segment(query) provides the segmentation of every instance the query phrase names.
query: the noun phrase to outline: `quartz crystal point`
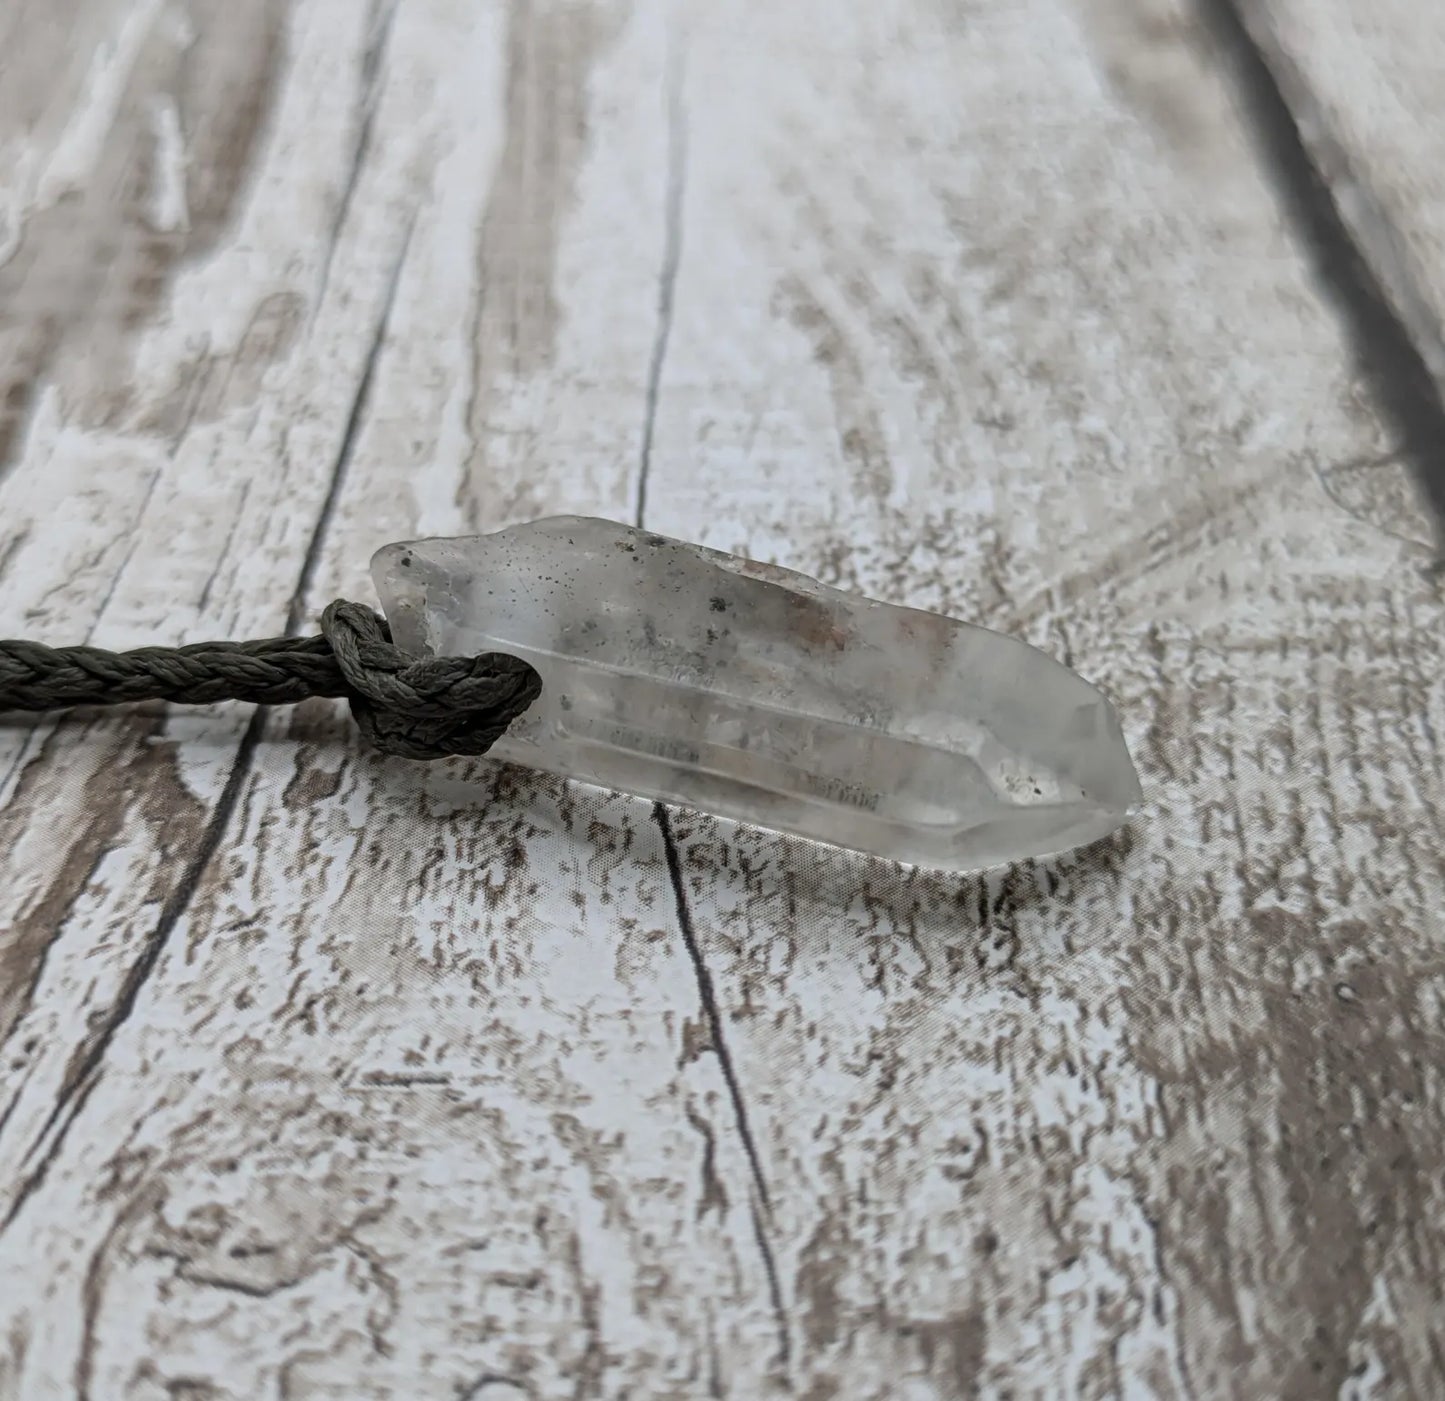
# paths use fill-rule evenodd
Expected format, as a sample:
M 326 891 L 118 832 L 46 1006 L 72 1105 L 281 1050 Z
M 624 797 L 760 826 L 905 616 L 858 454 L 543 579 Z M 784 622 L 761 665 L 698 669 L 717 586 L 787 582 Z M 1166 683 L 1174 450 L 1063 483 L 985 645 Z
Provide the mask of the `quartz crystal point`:
M 556 516 L 478 536 L 387 545 L 373 558 L 373 575 L 397 645 L 418 655 L 469 655 L 498 650 L 525 658 L 542 676 L 542 695 L 490 751 L 498 758 L 877 855 L 956 871 L 1057 852 L 1104 836 L 1123 824 L 1140 798 L 1139 784 L 1110 702 L 1073 672 L 1017 639 L 930 613 L 847 594 L 790 571 L 598 519 Z

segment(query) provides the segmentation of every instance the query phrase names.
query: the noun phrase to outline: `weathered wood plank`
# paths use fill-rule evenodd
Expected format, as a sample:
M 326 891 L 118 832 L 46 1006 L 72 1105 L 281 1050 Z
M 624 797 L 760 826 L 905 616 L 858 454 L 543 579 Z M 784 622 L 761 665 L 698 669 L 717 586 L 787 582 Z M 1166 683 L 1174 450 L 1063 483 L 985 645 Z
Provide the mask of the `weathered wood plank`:
M 37 169 L 71 171 L 69 248 L 122 250 L 85 295 L 58 300 L 33 261 L 2 266 L 16 444 L 0 482 L 0 629 L 111 640 L 266 631 L 364 585 L 368 549 L 409 533 L 484 528 L 552 510 L 594 510 L 804 567 L 842 584 L 1018 629 L 1114 691 L 1151 789 L 1151 810 L 1125 841 L 1063 861 L 961 882 L 895 868 L 477 763 L 415 767 L 362 756 L 333 706 L 252 725 L 230 711 L 0 728 L 1 914 L 11 1002 L 0 1183 L 11 1205 L 0 1266 L 34 1281 L 0 1316 L 0 1394 L 396 1395 L 936 1397 L 1012 1393 L 1426 1392 L 1441 1363 L 1443 1032 L 1440 601 L 1418 574 L 1429 536 L 1412 502 L 1368 466 L 1393 450 L 1261 179 L 1198 33 L 1163 0 L 1035 0 L 956 13 L 901 0 L 849 14 L 827 6 L 412 5 L 370 12 L 315 0 L 249 19 L 202 7 L 77 6 L 122 95 L 103 111 L 37 91 L 2 119 L 7 197 L 31 220 Z M 229 92 L 260 90 L 252 134 L 237 147 L 210 133 Z M 181 241 L 154 284 L 138 230 L 149 218 Z M 208 224 L 192 212 L 192 184 L 231 201 Z M 51 42 L 23 10 L 16 43 Z M 53 305 L 67 340 L 38 336 Z
M 1445 1277 L 1445 1201 L 1433 1166 L 1445 1133 L 1439 1075 L 1445 934 L 1441 831 L 1442 606 L 1417 567 L 1428 558 L 1429 528 L 1412 501 L 1358 468 L 1387 449 L 1333 320 L 1309 284 L 1212 66 L 1208 45 L 1179 6 L 1042 2 L 946 15 L 928 6 L 885 6 L 845 25 L 832 7 L 794 5 L 702 27 L 690 51 L 682 253 L 648 498 L 650 526 L 769 557 L 896 601 L 938 607 L 1026 632 L 1117 694 L 1153 800 L 1127 840 L 1081 857 L 970 882 L 904 873 L 699 819 L 674 819 L 689 915 L 715 981 L 719 1020 L 772 1206 L 765 1221 L 803 1377 L 838 1395 L 1090 1394 L 1333 1394 L 1345 1385 L 1428 1394 L 1444 1341 L 1434 1300 Z M 1326 488 L 1354 475 L 1355 516 Z
M 107 1396 L 189 1385 L 222 1394 L 454 1394 L 476 1388 L 694 1395 L 730 1352 L 729 1376 L 762 1395 L 779 1346 L 757 1251 L 718 1068 L 700 1049 L 694 970 L 671 936 L 665 857 L 645 806 L 552 784 L 490 779 L 476 764 L 426 770 L 359 759 L 331 707 L 260 726 L 236 753 L 237 717 L 166 719 L 182 773 L 219 740 L 232 783 L 218 806 L 214 787 L 177 820 L 187 837 L 210 816 L 214 842 L 183 880 L 112 792 L 73 798 L 113 815 L 97 837 L 111 908 L 92 913 L 94 873 L 57 861 L 68 906 L 22 904 L 37 966 L 11 1042 L 30 1048 L 3 1138 L 13 1216 L 0 1248 L 8 1261 L 50 1259 L 45 1288 L 11 1306 L 15 1385 Z M 432 4 L 352 23 L 350 46 L 326 38 L 337 8 L 300 5 L 286 14 L 265 143 L 229 241 L 197 266 L 239 312 L 284 277 L 306 293 L 240 401 L 181 431 L 189 481 L 218 529 L 238 529 L 233 556 L 183 537 L 168 555 L 143 534 L 175 529 L 186 503 L 159 498 L 119 542 L 142 535 L 127 567 L 175 578 L 178 553 L 222 555 L 204 598 L 231 610 L 206 631 L 258 630 L 363 585 L 367 553 L 386 538 L 580 507 L 630 515 L 639 467 L 663 230 L 662 11 L 518 5 L 508 11 Z M 156 338 L 181 346 L 218 315 L 191 287 L 155 310 Z M 171 394 L 171 374 L 140 380 L 137 415 L 92 450 L 150 442 L 149 394 Z M 157 927 L 141 954 L 105 946 L 106 925 L 129 928 L 135 905 Z M 34 550 L 46 551 L 44 469 L 26 457 L 11 482 L 34 485 Z M 20 796 L 7 811 L 28 832 L 75 820 Z M 310 429 L 320 491 L 308 500 L 299 481 L 302 426 Z M 334 104 L 335 148 L 313 142 L 316 101 Z M 40 804 L 60 801 L 38 760 L 22 769 Z M 281 602 L 268 625 L 240 609 L 248 590 Z M 147 911 L 139 861 L 153 862 L 164 907 Z M 280 538 L 259 558 L 246 501 Z M 258 246 L 252 229 L 275 224 L 297 241 Z M 105 1040 L 85 1039 L 85 1010 L 99 1013 Z M 295 203 L 310 199 L 316 221 L 294 226 Z M 141 852 L 128 867 L 113 848 L 125 840 Z M 347 390 L 327 413 L 330 380 Z
M 331 250 L 326 235 L 333 193 L 262 138 L 262 109 L 275 104 L 341 169 L 355 93 L 338 80 L 364 49 L 364 15 L 294 34 L 296 82 L 284 96 L 274 91 L 283 17 L 266 6 L 192 13 L 190 26 L 155 5 L 119 12 L 91 67 L 87 96 L 52 143 L 21 163 L 38 173 L 13 199 L 18 242 L 0 273 L 0 296 L 13 320 L 3 370 L 6 403 L 21 410 L 20 429 L 0 480 L 0 515 L 6 530 L 0 625 L 6 632 L 129 643 L 272 632 L 284 626 L 336 460 L 368 341 L 383 307 L 398 240 L 379 218 L 354 253 L 354 283 L 346 297 L 312 309 L 309 296 Z M 11 1065 L 0 1159 L 9 1202 L 28 1159 L 88 1085 L 90 1068 L 171 915 L 173 897 L 197 872 L 248 722 L 240 711 L 172 721 L 155 711 L 0 730 L 0 827 L 5 849 L 6 1029 L 22 1053 Z M 198 168 L 162 167 L 153 113 L 184 113 Z M 322 366 L 308 383 L 283 390 L 288 353 Z M 163 183 L 177 228 L 156 229 L 153 197 Z M 272 194 L 268 209 L 240 207 L 253 185 Z M 175 201 L 184 174 L 184 218 Z

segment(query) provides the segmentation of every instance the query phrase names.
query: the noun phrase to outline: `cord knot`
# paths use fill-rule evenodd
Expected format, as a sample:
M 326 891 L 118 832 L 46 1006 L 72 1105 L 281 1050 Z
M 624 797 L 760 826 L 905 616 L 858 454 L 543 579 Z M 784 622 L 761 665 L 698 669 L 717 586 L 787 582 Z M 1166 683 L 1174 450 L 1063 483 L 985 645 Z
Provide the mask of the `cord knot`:
M 382 752 L 413 759 L 433 759 L 452 754 L 478 755 L 486 752 L 508 727 L 541 693 L 541 678 L 524 659 L 493 652 L 473 657 L 414 657 L 395 647 L 386 621 L 370 608 L 345 600 L 336 600 L 322 613 L 321 628 L 345 681 L 351 711 L 366 740 Z

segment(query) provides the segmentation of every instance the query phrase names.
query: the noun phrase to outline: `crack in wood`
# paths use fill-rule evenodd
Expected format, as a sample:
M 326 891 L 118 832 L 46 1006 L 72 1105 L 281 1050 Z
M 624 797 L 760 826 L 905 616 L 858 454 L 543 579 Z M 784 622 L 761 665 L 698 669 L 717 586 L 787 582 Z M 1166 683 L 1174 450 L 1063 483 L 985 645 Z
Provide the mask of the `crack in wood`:
M 98 1030 L 77 1050 L 58 1089 L 55 1103 L 25 1155 L 26 1163 L 40 1155 L 26 1175 L 0 1227 L 0 1233 L 9 1227 L 44 1181 L 73 1124 L 100 1079 L 104 1058 L 117 1033 L 129 1018 L 172 933 L 189 906 L 228 827 L 252 765 L 264 723 L 265 709 L 257 708 L 250 718 L 215 810 L 196 849 L 135 961 L 128 967 L 116 999 L 99 1022 Z M 288 613 L 287 632 L 295 633 L 303 620 L 305 605 L 367 406 L 377 361 L 386 336 L 413 227 L 409 222 L 393 262 L 384 299 L 358 379 L 326 495 L 310 539 Z
M 324 301 L 340 236 L 349 216 L 360 175 L 370 154 L 380 77 L 386 52 L 390 44 L 397 8 L 397 0 L 372 0 L 367 28 L 370 37 L 360 65 L 357 89 L 357 114 L 356 133 L 330 232 L 320 280 L 313 306 L 319 309 Z
M 667 156 L 668 162 L 664 214 L 665 223 L 663 257 L 658 286 L 657 326 L 648 366 L 634 522 L 640 528 L 644 527 L 661 381 L 672 328 L 675 292 L 682 251 L 687 157 L 687 119 L 684 98 L 685 62 L 680 44 L 671 30 L 669 36 L 667 83 Z
M 391 267 L 381 310 L 371 336 L 348 412 L 345 426 L 324 499 L 311 536 L 288 612 L 287 635 L 295 635 L 305 620 L 308 600 L 320 560 L 321 551 L 337 506 L 371 397 L 375 370 L 389 329 L 402 273 L 409 249 L 415 222 L 414 213 L 407 224 Z
M 101 1078 L 104 1058 L 117 1033 L 133 1014 L 141 992 L 159 960 L 172 932 L 189 906 L 230 822 L 260 738 L 264 712 L 256 709 L 237 748 L 236 757 L 215 810 L 196 849 L 135 961 L 128 967 L 116 999 L 99 1020 L 98 1028 L 73 1058 L 57 1091 L 55 1103 L 23 1160 L 34 1160 L 0 1226 L 0 1233 L 9 1228 L 44 1181 L 65 1142 L 70 1129 Z
M 751 1213 L 754 1235 L 768 1281 L 770 1301 L 778 1331 L 778 1362 L 786 1368 L 791 1352 L 787 1316 L 782 1297 L 776 1262 L 765 1223 L 771 1215 L 771 1201 L 737 1072 L 727 1043 L 713 979 L 698 940 L 687 897 L 677 845 L 666 806 L 659 802 L 654 804 L 654 817 L 662 835 L 680 932 L 695 974 L 701 1006 L 711 1034 L 712 1045 L 732 1104 L 735 1123 L 748 1163 L 755 1192 L 755 1204 Z
M 29 540 L 31 533 L 31 527 L 27 526 L 14 533 L 0 550 L 0 584 L 4 583 L 4 577 L 14 559 Z
M 725 1035 L 712 978 L 694 928 L 683 879 L 678 848 L 666 807 L 656 802 L 653 810 L 663 841 L 680 933 L 693 968 L 704 1016 L 732 1106 L 735 1125 L 747 1159 L 755 1193 L 751 1215 L 754 1237 L 767 1279 L 770 1304 L 777 1327 L 779 1365 L 786 1367 L 790 1358 L 791 1344 L 776 1262 L 765 1222 L 771 1211 L 769 1191 L 747 1114 L 746 1104 Z M 676 285 L 682 256 L 687 157 L 687 126 L 684 96 L 685 58 L 675 30 L 670 28 L 667 60 L 668 152 L 663 259 L 659 278 L 657 327 L 649 360 L 634 522 L 640 528 L 646 525 L 647 495 L 662 378 L 672 326 Z M 709 1175 L 712 1144 L 705 1148 L 704 1176 Z

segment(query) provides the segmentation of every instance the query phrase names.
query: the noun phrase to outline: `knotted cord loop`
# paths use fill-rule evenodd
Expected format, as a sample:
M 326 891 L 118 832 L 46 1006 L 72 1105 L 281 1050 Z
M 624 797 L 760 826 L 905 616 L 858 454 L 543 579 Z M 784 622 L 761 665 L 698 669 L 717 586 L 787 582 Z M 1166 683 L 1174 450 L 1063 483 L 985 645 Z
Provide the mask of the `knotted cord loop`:
M 316 697 L 346 697 L 365 739 L 382 752 L 417 759 L 483 754 L 540 693 L 541 678 L 526 661 L 497 652 L 474 657 L 416 658 L 395 647 L 384 618 L 365 606 L 339 599 L 324 610 L 321 636 L 194 644 L 177 648 L 150 647 L 119 653 L 87 646 L 54 648 L 26 640 L 0 640 L 0 710 L 44 711 L 86 705 L 108 705 L 157 699 L 197 705 L 233 699 L 263 705 L 289 704 Z
M 394 646 L 386 620 L 369 608 L 340 599 L 326 607 L 320 624 L 345 681 L 352 714 L 366 739 L 383 752 L 415 759 L 429 759 L 451 754 L 482 755 L 540 694 L 541 682 L 536 670 L 520 658 L 494 652 L 472 657 L 415 658 Z

